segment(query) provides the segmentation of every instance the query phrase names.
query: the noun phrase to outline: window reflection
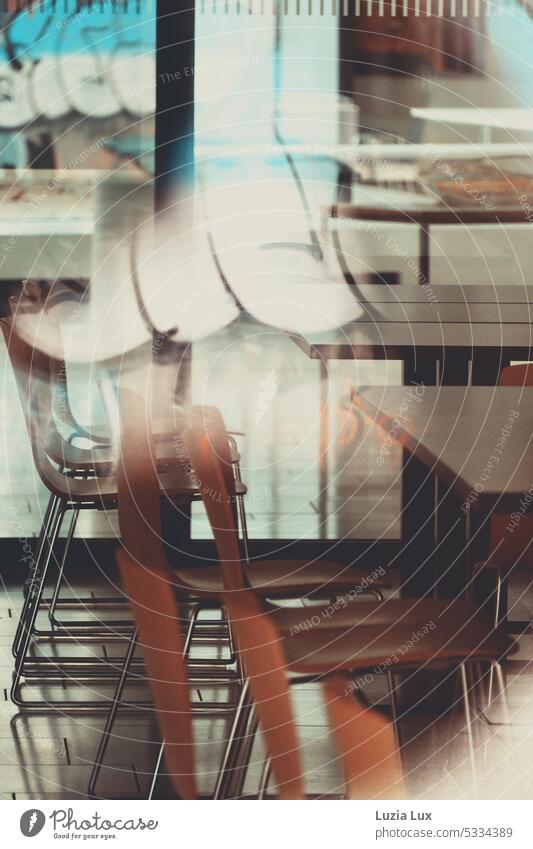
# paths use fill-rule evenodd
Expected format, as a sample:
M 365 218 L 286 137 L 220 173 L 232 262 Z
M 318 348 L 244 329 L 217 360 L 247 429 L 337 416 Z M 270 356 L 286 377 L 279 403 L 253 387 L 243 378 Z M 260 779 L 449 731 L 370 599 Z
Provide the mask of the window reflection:
M 155 105 L 155 0 L 145 0 L 140 4 L 126 0 L 105 0 L 101 3 L 67 3 L 45 0 L 26 9 L 24 4 L 9 4 L 1 15 L 0 72 L 0 162 L 3 167 L 62 168 L 107 168 L 124 165 L 150 172 L 153 168 L 153 117 Z

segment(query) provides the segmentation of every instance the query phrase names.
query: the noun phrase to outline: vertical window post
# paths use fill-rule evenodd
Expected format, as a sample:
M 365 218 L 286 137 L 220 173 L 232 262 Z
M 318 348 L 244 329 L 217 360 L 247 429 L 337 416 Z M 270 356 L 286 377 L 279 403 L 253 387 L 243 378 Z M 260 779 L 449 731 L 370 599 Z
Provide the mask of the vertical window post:
M 156 213 L 161 212 L 178 199 L 182 191 L 186 195 L 192 187 L 194 175 L 194 64 L 195 0 L 157 0 L 156 45 L 156 104 L 155 127 L 155 195 Z

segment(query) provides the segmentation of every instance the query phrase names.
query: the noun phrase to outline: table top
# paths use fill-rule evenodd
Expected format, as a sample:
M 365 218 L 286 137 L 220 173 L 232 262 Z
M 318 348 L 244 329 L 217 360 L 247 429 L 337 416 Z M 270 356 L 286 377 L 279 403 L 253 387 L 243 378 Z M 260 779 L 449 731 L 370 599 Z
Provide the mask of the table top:
M 195 146 L 196 162 L 214 162 L 230 158 L 238 159 L 255 156 L 261 159 L 269 156 L 281 156 L 289 154 L 294 157 L 335 159 L 333 160 L 355 167 L 359 164 L 377 160 L 398 161 L 413 161 L 428 158 L 478 159 L 484 157 L 492 159 L 509 156 L 529 156 L 533 154 L 533 145 L 529 143 L 495 143 L 491 142 L 443 143 L 405 143 L 401 144 L 381 143 L 358 144 L 354 143 L 336 144 L 311 142 L 303 144 L 252 144 L 233 144 L 221 145 L 199 144 Z
M 531 325 L 533 321 L 533 303 L 471 303 L 465 302 L 451 303 L 450 302 L 404 302 L 373 303 L 363 306 L 365 312 L 357 321 L 374 323 L 387 322 L 407 322 L 411 324 L 434 324 L 453 323 L 470 325 L 475 324 L 522 324 Z
M 400 321 L 362 321 L 352 322 L 340 328 L 321 333 L 291 334 L 297 345 L 312 359 L 331 359 L 340 360 L 363 359 L 395 359 L 402 360 L 422 354 L 438 360 L 445 357 L 445 352 L 453 350 L 466 358 L 472 357 L 475 352 L 500 352 L 507 358 L 518 360 L 531 360 L 533 347 L 533 331 L 530 323 L 483 323 L 451 322 L 437 323 Z
M 533 131 L 533 109 L 529 108 L 495 107 L 447 107 L 443 108 L 414 108 L 410 109 L 411 116 L 420 119 L 447 124 L 489 127 L 520 131 Z
M 131 206 L 139 206 L 139 218 L 151 214 L 145 200 L 150 193 L 142 190 L 151 183 L 144 178 L 123 168 L 114 170 L 73 169 L 0 169 L 0 282 L 28 278 L 78 278 L 89 277 L 93 267 L 98 267 L 99 258 L 95 254 L 103 255 L 101 245 L 117 245 L 122 237 L 121 226 L 122 211 L 113 214 L 115 201 L 122 195 Z
M 527 211 L 517 202 L 516 206 L 491 207 L 478 205 L 473 207 L 462 205 L 455 206 L 432 199 L 430 204 L 424 194 L 406 193 L 405 202 L 398 203 L 396 198 L 387 199 L 384 189 L 380 197 L 376 192 L 376 198 L 347 203 L 335 204 L 328 209 L 332 218 L 350 220 L 365 219 L 386 222 L 402 222 L 428 226 L 433 225 L 515 224 L 528 224 Z
M 466 285 L 462 286 L 453 284 L 447 285 L 436 284 L 431 286 L 405 284 L 389 285 L 363 284 L 348 288 L 344 286 L 335 288 L 335 297 L 341 297 L 351 297 L 374 304 L 387 303 L 396 303 L 403 304 L 412 303 L 429 304 L 427 303 L 450 304 L 456 303 L 463 304 L 528 304 L 533 302 L 533 285 Z
M 353 394 L 354 404 L 384 430 L 392 440 L 396 440 L 453 488 L 459 497 L 466 499 L 477 509 L 496 507 L 504 512 L 510 512 L 518 507 L 525 494 L 533 491 L 533 388 L 495 387 L 365 387 L 356 387 Z
M 319 332 L 293 333 L 293 339 L 309 358 L 324 359 L 404 359 L 422 351 L 438 359 L 445 350 L 461 351 L 468 358 L 475 349 L 501 351 L 516 359 L 529 359 L 532 346 L 533 287 L 521 286 L 436 286 L 432 287 L 404 285 L 392 286 L 370 285 L 349 288 L 333 285 L 328 288 L 321 287 L 321 299 L 327 296 L 327 312 L 332 316 L 344 317 L 344 323 Z

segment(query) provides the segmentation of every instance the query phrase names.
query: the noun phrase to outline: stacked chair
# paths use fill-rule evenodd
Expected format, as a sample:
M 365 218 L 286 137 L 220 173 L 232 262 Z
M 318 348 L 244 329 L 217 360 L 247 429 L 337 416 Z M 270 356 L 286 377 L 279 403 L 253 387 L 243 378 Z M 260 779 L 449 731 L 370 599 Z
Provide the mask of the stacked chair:
M 97 435 L 90 429 L 79 426 L 71 412 L 64 382 L 65 368 L 16 334 L 12 321 L 6 319 L 1 322 L 6 345 L 17 383 L 30 440 L 35 467 L 50 495 L 29 576 L 25 584 L 25 596 L 13 645 L 15 668 L 11 692 L 12 699 L 23 711 L 46 710 L 55 702 L 48 699 L 30 700 L 21 697 L 22 684 L 84 683 L 99 678 L 106 680 L 116 678 L 123 659 L 84 657 L 47 658 L 30 656 L 30 650 L 35 644 L 68 642 L 81 643 L 123 642 L 131 637 L 132 623 L 121 619 L 102 621 L 94 616 L 87 621 L 59 622 L 55 616 L 57 607 L 74 606 L 85 611 L 95 606 L 95 598 L 60 601 L 60 589 L 80 509 L 114 510 L 117 506 L 117 490 L 113 452 L 108 435 L 102 428 Z M 171 499 L 173 504 L 187 506 L 200 496 L 177 455 L 172 434 L 158 433 L 155 454 L 161 475 L 160 498 Z M 50 565 L 55 561 L 59 534 L 67 513 L 70 521 L 58 567 L 58 575 L 51 599 L 42 600 Z M 58 703 L 64 711 L 109 710 L 109 699 L 91 700 L 60 698 Z M 240 479 L 239 457 L 233 437 L 232 448 L 241 517 L 245 517 L 242 499 L 246 490 Z M 61 425 L 67 422 L 71 432 L 66 436 L 58 429 L 56 409 L 58 383 L 56 378 L 60 370 L 62 375 Z M 37 615 L 43 606 L 49 610 L 50 630 L 42 631 L 37 628 Z M 76 448 L 73 442 L 77 436 L 93 441 L 92 448 Z M 119 606 L 121 599 L 109 598 L 97 602 L 107 608 Z M 246 524 L 243 528 L 245 558 L 247 554 Z

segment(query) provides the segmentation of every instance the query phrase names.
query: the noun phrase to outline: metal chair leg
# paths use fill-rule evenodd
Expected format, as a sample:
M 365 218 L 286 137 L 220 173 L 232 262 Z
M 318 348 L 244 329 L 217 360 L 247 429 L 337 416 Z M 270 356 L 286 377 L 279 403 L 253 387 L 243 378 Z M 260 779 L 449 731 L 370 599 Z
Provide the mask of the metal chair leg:
M 105 729 L 102 736 L 99 749 L 94 764 L 89 787 L 89 794 L 93 795 L 106 752 L 109 739 L 111 735 L 118 707 L 118 702 L 123 692 L 129 668 L 131 668 L 135 646 L 130 642 L 129 648 L 111 707 L 107 719 Z M 187 658 L 193 645 L 195 628 L 198 624 L 198 617 L 203 607 L 201 602 L 192 608 L 184 644 L 184 653 Z M 148 799 L 152 798 L 155 789 L 165 750 L 165 740 L 160 745 L 157 759 L 151 781 Z M 207 705 L 205 710 L 209 713 L 212 708 Z M 132 639 L 137 640 L 137 631 Z M 190 682 L 194 686 L 194 679 Z
M 493 661 L 491 668 L 494 667 L 496 674 L 496 680 L 497 678 L 499 692 L 502 703 L 502 707 L 504 716 L 504 722 L 509 725 L 510 721 L 509 708 L 507 697 L 507 693 L 501 663 L 497 661 Z
M 501 602 L 502 586 L 502 579 L 500 571 L 498 570 L 495 599 L 495 604 L 494 627 L 497 628 L 499 624 Z M 487 703 L 487 707 L 490 707 L 492 703 L 493 683 L 494 673 L 494 664 L 491 663 L 489 674 L 488 688 Z
M 132 635 L 124 661 L 120 677 L 117 684 L 100 742 L 93 766 L 88 787 L 88 794 L 91 798 L 96 796 L 96 787 L 110 739 L 115 719 L 123 693 L 130 667 L 137 644 L 138 640 L 138 631 L 136 628 Z
M 462 663 L 459 668 L 465 714 L 466 728 L 468 739 L 470 759 L 475 783 L 477 784 L 477 771 L 475 749 L 473 733 L 473 722 L 470 702 L 470 698 L 466 668 L 465 663 Z
M 499 624 L 502 592 L 502 576 L 500 571 L 498 569 L 497 583 L 496 587 L 495 608 L 495 612 L 494 627 L 497 628 Z
M 255 739 L 258 729 L 258 722 L 256 718 L 253 703 L 250 707 L 248 721 L 245 727 L 235 766 L 232 771 L 231 780 L 231 788 L 229 792 L 230 798 L 238 799 L 242 797 L 244 790 L 245 779 L 251 756 Z
M 238 496 L 237 498 L 239 515 L 242 535 L 244 558 L 246 563 L 250 563 L 249 545 L 247 523 L 244 502 L 243 496 Z
M 165 747 L 165 740 L 163 740 L 159 748 L 157 759 L 154 770 L 150 787 L 147 799 L 152 801 L 159 776 L 159 773 L 163 759 Z
M 59 498 L 55 496 L 51 496 L 48 503 L 40 533 L 39 540 L 32 566 L 33 566 L 33 574 L 39 574 L 42 559 L 46 552 L 46 548 L 49 537 L 50 530 L 56 517 L 60 502 Z M 12 646 L 12 651 L 14 658 L 18 655 L 24 630 L 24 626 L 31 603 L 31 590 L 33 579 L 30 579 L 27 584 L 27 589 L 19 616 L 19 619 Z
M 25 707 L 19 696 L 19 687 L 23 672 L 24 662 L 33 639 L 33 630 L 39 609 L 39 605 L 44 589 L 47 572 L 52 557 L 54 544 L 60 531 L 65 511 L 65 505 L 62 503 L 55 517 L 52 527 L 52 532 L 48 544 L 46 556 L 43 563 L 40 577 L 30 585 L 28 614 L 25 620 L 16 659 L 11 692 L 11 699 L 18 707 Z
M 188 658 L 194 639 L 194 631 L 197 624 L 198 616 L 202 609 L 202 605 L 198 605 L 191 610 L 191 614 L 184 645 L 184 654 Z M 156 762 L 149 792 L 148 799 L 152 798 L 154 793 L 165 750 L 165 741 L 163 740 L 160 746 Z M 230 645 L 230 659 L 236 659 L 239 666 L 238 655 L 235 655 L 233 644 L 233 640 L 230 627 L 228 622 L 228 637 Z M 239 681 L 241 679 L 239 670 Z
M 59 568 L 56 583 L 53 592 L 48 612 L 48 616 L 51 626 L 62 627 L 60 623 L 56 620 L 55 615 L 56 608 L 62 584 L 67 559 L 79 516 L 80 508 L 75 508 L 72 512 L 72 516 L 66 540 L 63 554 Z
M 232 769 L 233 771 L 241 747 L 243 730 L 247 726 L 251 705 L 249 695 L 249 684 L 245 681 L 240 697 L 234 717 L 231 730 L 229 735 L 218 775 L 216 781 L 212 798 L 216 800 L 228 798 L 228 790 L 231 785 Z
M 265 799 L 268 788 L 269 783 L 271 774 L 271 763 L 270 758 L 266 758 L 265 762 L 264 762 L 260 780 L 259 788 L 258 793 L 258 799 L 261 800 Z
M 387 676 L 393 723 L 394 732 L 396 740 L 396 745 L 401 758 L 401 736 L 399 720 L 398 702 L 397 698 L 396 685 L 394 679 L 394 675 L 389 668 L 387 671 Z
M 244 501 L 243 495 L 241 495 L 237 497 L 237 501 L 239 516 L 239 521 L 242 535 L 244 558 L 247 563 L 250 563 L 249 550 L 249 544 L 247 524 Z M 241 475 L 240 460 L 233 463 L 234 476 L 237 483 L 242 483 L 242 477 Z M 238 446 L 236 440 L 232 435 L 228 435 L 228 440 L 234 451 L 238 454 Z

